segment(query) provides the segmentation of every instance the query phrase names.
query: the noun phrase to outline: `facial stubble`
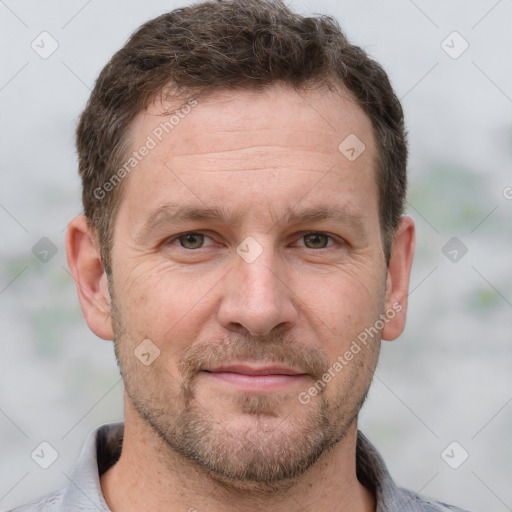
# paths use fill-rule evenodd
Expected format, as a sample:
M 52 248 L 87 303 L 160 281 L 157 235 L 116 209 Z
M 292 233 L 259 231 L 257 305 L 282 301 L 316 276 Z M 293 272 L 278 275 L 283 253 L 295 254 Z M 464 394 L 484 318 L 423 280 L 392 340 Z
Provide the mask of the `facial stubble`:
M 302 370 L 311 376 L 310 386 L 320 381 L 329 369 L 328 359 L 322 351 L 304 346 L 283 333 L 259 339 L 247 336 L 228 337 L 221 341 L 194 343 L 181 356 L 176 376 L 169 371 L 164 352 L 151 366 L 144 366 L 132 353 L 138 344 L 125 326 L 112 298 L 111 313 L 115 336 L 114 341 L 115 354 L 128 396 L 140 417 L 156 436 L 162 447 L 160 455 L 170 471 L 176 471 L 176 453 L 195 465 L 213 480 L 228 488 L 264 493 L 287 489 L 319 460 L 321 456 L 334 448 L 344 437 L 354 423 L 367 395 L 378 358 L 380 340 L 373 340 L 374 345 L 359 353 L 348 376 L 340 375 L 337 394 L 330 399 L 322 387 L 308 404 L 301 404 L 296 393 L 260 393 L 238 392 L 233 395 L 215 397 L 244 419 L 243 427 L 227 422 L 210 410 L 210 401 L 202 399 L 196 388 L 198 377 L 203 370 L 234 360 L 253 360 L 259 363 L 280 363 Z M 336 378 L 329 385 L 336 386 Z

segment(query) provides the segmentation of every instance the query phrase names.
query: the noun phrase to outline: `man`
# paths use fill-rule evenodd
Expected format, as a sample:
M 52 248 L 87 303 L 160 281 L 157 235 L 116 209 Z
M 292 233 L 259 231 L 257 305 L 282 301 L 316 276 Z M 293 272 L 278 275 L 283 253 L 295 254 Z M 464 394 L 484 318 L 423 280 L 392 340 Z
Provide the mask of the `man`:
M 381 339 L 394 340 L 405 326 L 408 284 L 414 249 L 414 223 L 404 215 L 407 151 L 402 110 L 383 69 L 359 48 L 349 43 L 334 20 L 327 17 L 306 18 L 292 12 L 280 1 L 230 0 L 202 3 L 165 14 L 143 25 L 102 71 L 77 129 L 77 144 L 85 214 L 69 223 L 66 246 L 84 317 L 95 335 L 112 340 L 125 387 L 125 423 L 104 425 L 90 433 L 67 487 L 17 510 L 207 511 L 428 511 L 459 510 L 396 487 L 377 451 L 357 428 L 357 415 L 366 397 L 378 359 Z

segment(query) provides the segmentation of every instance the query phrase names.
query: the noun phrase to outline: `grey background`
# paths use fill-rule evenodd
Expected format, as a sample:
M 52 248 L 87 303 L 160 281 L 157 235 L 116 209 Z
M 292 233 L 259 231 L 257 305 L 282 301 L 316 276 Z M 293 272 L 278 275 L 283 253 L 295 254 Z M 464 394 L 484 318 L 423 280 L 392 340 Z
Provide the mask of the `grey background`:
M 408 211 L 417 221 L 417 252 L 412 274 L 408 326 L 399 341 L 385 343 L 372 390 L 360 418 L 360 428 L 377 445 L 398 485 L 476 511 L 512 511 L 512 321 L 512 199 L 511 151 L 512 147 L 511 0 L 453 1 L 434 0 L 294 1 L 290 4 L 299 11 L 334 14 L 350 38 L 384 65 L 404 106 L 410 138 L 410 187 Z M 186 2 L 98 0 L 46 1 L 0 0 L 0 227 L 1 233 L 0 298 L 0 510 L 5 510 L 63 486 L 88 432 L 97 425 L 122 418 L 122 386 L 110 343 L 95 338 L 83 321 L 63 250 L 66 223 L 81 210 L 79 181 L 73 143 L 76 122 L 100 69 L 142 22 Z M 42 441 L 49 442 L 60 455 L 54 464 L 44 471 L 29 456 Z M 459 58 L 451 58 L 440 45 L 454 30 L 460 33 L 470 46 Z M 60 45 L 48 59 L 42 59 L 30 46 L 46 30 Z M 31 249 L 46 236 L 58 251 L 46 263 L 35 257 Z M 466 449 L 470 457 L 457 469 L 452 469 L 440 455 L 453 440 L 463 447 L 450 452 L 452 465 Z M 446 255 L 456 247 L 459 260 L 453 263 Z M 454 52 L 462 46 L 453 37 L 448 42 Z M 454 236 L 456 245 L 442 248 Z

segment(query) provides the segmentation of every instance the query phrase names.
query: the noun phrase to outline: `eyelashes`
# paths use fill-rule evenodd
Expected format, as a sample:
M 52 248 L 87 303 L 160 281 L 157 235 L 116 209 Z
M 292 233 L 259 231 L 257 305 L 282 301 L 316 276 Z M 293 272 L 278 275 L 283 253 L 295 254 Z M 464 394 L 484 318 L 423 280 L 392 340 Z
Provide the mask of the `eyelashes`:
M 192 252 L 201 249 L 206 248 L 205 243 L 206 240 L 213 240 L 211 237 L 200 231 L 190 231 L 188 232 L 180 233 L 166 240 L 165 246 L 178 247 L 186 251 Z M 327 249 L 328 248 L 337 245 L 342 245 L 334 236 L 324 232 L 318 231 L 311 231 L 307 232 L 301 233 L 297 240 L 304 240 L 306 244 L 298 247 L 304 247 L 308 249 L 315 250 Z M 311 243 L 313 247 L 308 247 L 307 243 Z M 315 243 L 320 245 L 320 247 L 314 247 Z

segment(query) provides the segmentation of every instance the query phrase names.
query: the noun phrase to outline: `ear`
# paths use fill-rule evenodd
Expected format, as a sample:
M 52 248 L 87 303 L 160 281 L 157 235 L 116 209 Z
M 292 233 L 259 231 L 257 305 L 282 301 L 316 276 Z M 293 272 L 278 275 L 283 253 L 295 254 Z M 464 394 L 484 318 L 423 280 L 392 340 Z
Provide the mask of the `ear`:
M 396 339 L 403 331 L 405 326 L 408 300 L 408 292 L 410 275 L 415 246 L 415 227 L 413 219 L 407 215 L 401 218 L 394 237 L 388 270 L 386 293 L 386 307 L 385 311 L 395 312 L 394 316 L 389 315 L 388 321 L 385 325 L 382 332 L 382 339 L 389 341 Z
M 69 267 L 75 281 L 82 312 L 89 327 L 95 334 L 101 338 L 109 340 L 113 339 L 113 333 L 110 315 L 110 307 L 111 299 L 109 294 L 107 277 L 104 271 L 95 235 L 84 215 L 73 218 L 68 227 L 66 241 L 66 254 Z

